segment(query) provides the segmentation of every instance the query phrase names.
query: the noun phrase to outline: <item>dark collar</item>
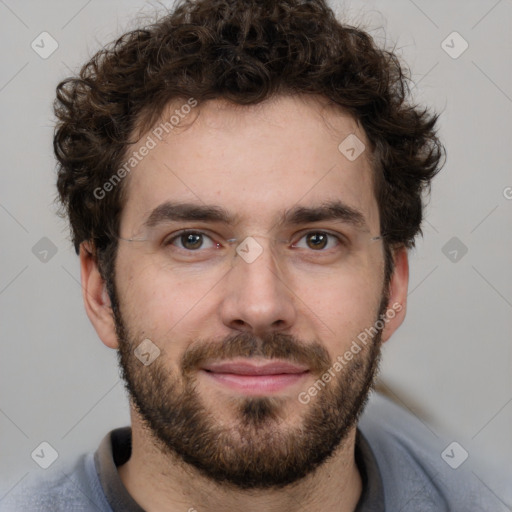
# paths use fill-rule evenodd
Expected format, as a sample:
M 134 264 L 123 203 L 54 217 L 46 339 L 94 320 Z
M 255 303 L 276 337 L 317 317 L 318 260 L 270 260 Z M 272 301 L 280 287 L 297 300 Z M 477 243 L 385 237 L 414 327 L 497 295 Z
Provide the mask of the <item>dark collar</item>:
M 114 512 L 145 512 L 131 496 L 126 489 L 116 468 L 128 461 L 131 455 L 131 426 L 113 429 L 104 437 L 94 455 L 94 460 L 98 476 L 108 503 Z
M 113 429 L 104 437 L 94 456 L 95 465 L 106 499 L 114 512 L 144 512 L 127 491 L 116 468 L 128 461 L 131 455 L 131 426 Z M 385 512 L 383 486 L 381 476 L 373 453 L 363 434 L 358 429 L 356 437 L 355 458 L 363 483 L 363 491 L 355 512 Z
M 356 462 L 363 482 L 363 490 L 355 512 L 385 512 L 384 491 L 381 475 L 374 455 L 368 442 L 359 429 L 356 434 L 355 455 Z

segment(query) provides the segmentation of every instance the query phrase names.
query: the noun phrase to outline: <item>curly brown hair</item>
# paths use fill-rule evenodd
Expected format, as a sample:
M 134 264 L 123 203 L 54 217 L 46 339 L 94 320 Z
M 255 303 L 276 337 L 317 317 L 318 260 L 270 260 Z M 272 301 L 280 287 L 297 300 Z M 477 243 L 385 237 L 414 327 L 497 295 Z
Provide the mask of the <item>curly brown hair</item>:
M 424 193 L 430 191 L 430 181 L 441 168 L 445 150 L 437 137 L 435 127 L 438 115 L 410 103 L 410 77 L 394 52 L 378 48 L 367 32 L 341 23 L 323 0 L 186 0 L 150 26 L 128 32 L 96 53 L 81 69 L 78 76 L 65 79 L 58 86 L 54 108 L 57 119 L 54 141 L 54 151 L 59 163 L 57 184 L 62 216 L 69 217 L 72 238 L 77 254 L 82 241 L 92 241 L 102 276 L 108 283 L 113 276 L 120 216 L 124 200 L 122 182 L 99 201 L 92 192 L 109 180 L 122 163 L 137 127 L 139 136 L 156 122 L 170 100 L 194 97 L 198 102 L 221 98 L 241 105 L 256 104 L 277 94 L 308 94 L 321 95 L 351 114 L 363 128 L 371 146 L 375 188 L 386 252 L 386 280 L 391 276 L 393 247 L 413 247 L 415 236 L 421 233 Z

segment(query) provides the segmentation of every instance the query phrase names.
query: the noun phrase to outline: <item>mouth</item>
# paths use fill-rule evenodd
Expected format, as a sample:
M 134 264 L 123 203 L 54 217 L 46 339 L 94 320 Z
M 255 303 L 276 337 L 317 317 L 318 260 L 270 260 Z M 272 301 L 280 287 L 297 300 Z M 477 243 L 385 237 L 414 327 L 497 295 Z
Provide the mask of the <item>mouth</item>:
M 310 372 L 307 366 L 297 364 L 284 361 L 252 360 L 239 360 L 208 364 L 203 366 L 200 371 L 206 378 L 223 387 L 247 395 L 266 395 L 280 392 L 303 381 Z

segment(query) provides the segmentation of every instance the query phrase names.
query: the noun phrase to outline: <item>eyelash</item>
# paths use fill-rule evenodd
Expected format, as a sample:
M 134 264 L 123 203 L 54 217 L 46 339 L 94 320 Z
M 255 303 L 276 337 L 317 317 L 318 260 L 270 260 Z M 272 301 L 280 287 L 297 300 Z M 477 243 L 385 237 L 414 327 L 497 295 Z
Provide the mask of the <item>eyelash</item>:
M 202 231 L 192 230 L 182 230 L 172 235 L 164 240 L 163 245 L 166 247 L 173 245 L 174 241 L 179 240 L 184 235 L 192 234 L 199 235 L 209 238 L 213 243 L 218 245 L 218 243 L 213 240 L 211 236 Z M 328 231 L 320 230 L 311 230 L 304 233 L 298 240 L 299 241 L 305 237 L 312 234 L 321 234 L 333 238 L 338 242 L 337 246 L 346 246 L 347 242 L 344 236 L 340 234 L 335 234 Z M 180 250 L 189 253 L 199 252 L 201 248 L 195 250 L 191 250 L 174 246 Z M 329 249 L 321 249 L 317 251 L 311 249 L 312 252 L 324 253 L 329 252 Z

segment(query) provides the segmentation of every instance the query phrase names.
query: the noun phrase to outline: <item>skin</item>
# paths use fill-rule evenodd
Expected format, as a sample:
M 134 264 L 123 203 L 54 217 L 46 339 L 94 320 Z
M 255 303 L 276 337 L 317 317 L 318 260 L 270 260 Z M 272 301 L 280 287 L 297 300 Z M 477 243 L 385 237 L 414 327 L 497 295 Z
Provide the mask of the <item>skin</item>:
M 345 352 L 359 333 L 374 324 L 382 294 L 384 273 L 383 243 L 359 243 L 354 255 L 340 263 L 336 259 L 317 261 L 287 258 L 271 251 L 269 238 L 289 237 L 306 229 L 348 233 L 350 228 L 331 220 L 276 229 L 276 220 L 282 211 L 297 205 L 316 206 L 327 200 L 340 200 L 363 214 L 371 236 L 379 235 L 379 210 L 373 190 L 372 171 L 366 152 L 351 162 L 338 151 L 338 144 L 352 132 L 370 148 L 364 133 L 351 116 L 325 104 L 321 98 L 281 96 L 254 106 L 237 106 L 217 99 L 197 107 L 193 121 L 172 132 L 143 159 L 127 178 L 127 200 L 121 216 L 121 236 L 131 238 L 151 210 L 166 200 L 216 204 L 240 216 L 235 226 L 188 223 L 177 226 L 210 231 L 222 238 L 254 236 L 263 249 L 261 256 L 249 265 L 239 258 L 232 266 L 216 267 L 201 263 L 164 263 L 141 244 L 120 242 L 115 279 L 122 314 L 137 339 L 151 338 L 160 348 L 169 372 L 179 372 L 180 357 L 195 340 L 219 340 L 236 333 L 249 332 L 257 336 L 273 331 L 291 334 L 302 340 L 316 340 L 326 349 L 332 361 Z M 244 491 L 217 484 L 162 450 L 131 403 L 133 445 L 132 456 L 118 471 L 129 493 L 146 510 L 245 511 L 278 510 L 353 511 L 362 491 L 361 479 L 354 460 L 355 426 L 328 461 L 288 489 Z M 80 253 L 83 294 L 86 311 L 102 342 L 113 350 L 119 347 L 110 301 L 89 245 L 83 242 Z M 198 374 L 197 391 L 218 425 L 237 426 L 233 401 L 240 393 Z M 389 286 L 389 307 L 398 302 L 403 308 L 383 327 L 382 342 L 387 341 L 405 318 L 408 277 L 407 251 L 403 248 L 394 252 L 395 267 Z M 282 428 L 300 424 L 309 405 L 299 404 L 297 395 L 312 385 L 318 377 L 312 374 L 278 392 Z M 302 241 L 303 254 L 311 251 Z

